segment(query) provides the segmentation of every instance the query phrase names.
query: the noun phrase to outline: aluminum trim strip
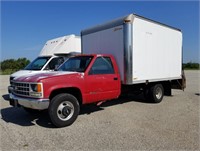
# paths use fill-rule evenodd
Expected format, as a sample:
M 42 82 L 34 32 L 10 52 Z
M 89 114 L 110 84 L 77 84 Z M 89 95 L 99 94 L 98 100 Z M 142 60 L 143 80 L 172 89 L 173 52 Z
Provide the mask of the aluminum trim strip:
M 127 23 L 125 24 L 124 25 L 124 71 L 125 69 L 124 74 L 124 79 L 125 83 L 123 84 L 132 84 L 132 79 L 133 75 L 132 70 L 132 65 L 133 59 L 132 54 L 133 50 L 132 47 L 133 49 L 132 40 L 133 42 L 132 37 L 133 39 L 132 33 L 133 27 L 132 23 Z

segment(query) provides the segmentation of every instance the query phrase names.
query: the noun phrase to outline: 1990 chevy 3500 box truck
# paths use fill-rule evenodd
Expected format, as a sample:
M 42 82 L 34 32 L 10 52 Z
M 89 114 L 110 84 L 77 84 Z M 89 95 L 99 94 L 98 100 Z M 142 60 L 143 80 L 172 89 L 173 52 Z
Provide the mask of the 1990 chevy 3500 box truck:
M 164 93 L 171 95 L 171 88 L 181 89 L 185 89 L 185 80 L 182 68 L 182 34 L 180 30 L 133 14 L 121 18 L 86 30 L 81 31 L 82 50 L 84 54 L 75 56 L 68 59 L 65 63 L 61 65 L 58 71 L 44 74 L 38 74 L 16 78 L 12 82 L 13 88 L 13 99 L 11 104 L 22 106 L 31 110 L 34 109 L 40 110 L 47 109 L 51 120 L 55 126 L 60 127 L 71 125 L 76 119 L 79 113 L 81 104 L 95 103 L 118 98 L 122 92 L 130 92 L 139 91 L 143 92 L 148 100 L 158 103 L 162 101 Z

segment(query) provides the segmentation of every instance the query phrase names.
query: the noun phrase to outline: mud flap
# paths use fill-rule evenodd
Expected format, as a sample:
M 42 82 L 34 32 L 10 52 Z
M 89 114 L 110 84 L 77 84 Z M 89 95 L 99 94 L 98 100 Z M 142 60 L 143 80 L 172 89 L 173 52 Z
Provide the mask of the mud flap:
M 171 88 L 174 89 L 179 89 L 184 91 L 184 90 L 186 87 L 186 79 L 185 74 L 183 69 L 182 71 L 182 78 L 181 79 L 173 80 L 171 82 Z

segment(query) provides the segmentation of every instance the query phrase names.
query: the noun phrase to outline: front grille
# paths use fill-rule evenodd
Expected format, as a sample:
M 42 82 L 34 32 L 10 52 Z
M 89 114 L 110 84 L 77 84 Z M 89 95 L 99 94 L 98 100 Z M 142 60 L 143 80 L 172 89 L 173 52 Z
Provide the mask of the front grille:
M 11 85 L 13 88 L 13 93 L 17 95 L 28 96 L 29 96 L 30 88 L 30 84 L 28 83 L 24 83 L 16 82 L 12 81 L 12 85 Z

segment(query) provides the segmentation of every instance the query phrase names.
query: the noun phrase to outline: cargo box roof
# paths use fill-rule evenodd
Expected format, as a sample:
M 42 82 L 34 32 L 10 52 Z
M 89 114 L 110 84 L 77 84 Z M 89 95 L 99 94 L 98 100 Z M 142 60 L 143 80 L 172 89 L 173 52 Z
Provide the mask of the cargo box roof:
M 99 31 L 114 27 L 117 26 L 125 24 L 123 23 L 132 22 L 130 23 L 134 22 L 134 18 L 141 18 L 141 19 L 149 21 L 160 25 L 163 26 L 176 30 L 181 31 L 180 29 L 164 24 L 150 19 L 140 16 L 136 14 L 130 14 L 128 15 L 123 17 L 107 22 L 103 24 L 100 24 L 91 28 L 86 29 L 81 31 L 81 35 L 85 35 Z

